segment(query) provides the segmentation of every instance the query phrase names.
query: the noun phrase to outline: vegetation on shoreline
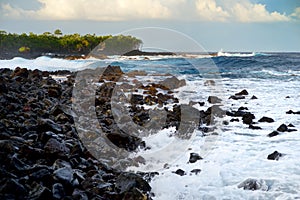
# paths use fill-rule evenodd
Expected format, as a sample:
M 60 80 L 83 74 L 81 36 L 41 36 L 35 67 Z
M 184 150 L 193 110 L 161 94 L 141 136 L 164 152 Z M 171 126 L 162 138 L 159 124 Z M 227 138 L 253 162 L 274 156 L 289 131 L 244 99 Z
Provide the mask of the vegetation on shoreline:
M 99 36 L 92 34 L 81 35 L 77 33 L 63 35 L 61 31 L 58 29 L 53 32 L 55 33 L 46 32 L 42 34 L 35 34 L 31 32 L 28 34 L 24 33 L 20 34 L 12 33 L 8 33 L 4 31 L 0 31 L 0 51 L 1 57 L 5 57 L 5 55 L 12 55 L 19 56 L 23 54 L 30 54 L 34 55 L 48 53 L 71 55 L 77 55 L 82 54 L 87 55 L 93 50 L 98 53 L 109 55 L 114 54 L 122 54 L 127 51 L 127 52 L 135 49 L 139 49 L 142 44 L 141 40 L 131 36 L 118 35 L 118 36 L 107 35 L 105 36 Z

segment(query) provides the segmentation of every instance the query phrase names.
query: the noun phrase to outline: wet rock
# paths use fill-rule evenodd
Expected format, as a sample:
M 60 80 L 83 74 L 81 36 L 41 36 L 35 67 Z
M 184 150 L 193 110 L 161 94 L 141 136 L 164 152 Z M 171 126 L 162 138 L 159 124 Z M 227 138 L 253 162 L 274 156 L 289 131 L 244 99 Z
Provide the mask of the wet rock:
M 288 126 L 289 127 L 296 127 L 294 125 L 290 123 Z
M 48 87 L 48 92 L 47 90 L 49 97 L 53 97 L 57 98 L 61 96 L 62 92 L 62 89 L 60 85 L 54 84 Z
M 143 96 L 142 95 L 134 94 L 131 96 L 131 103 L 135 105 L 140 104 L 141 106 L 144 102 Z
M 281 124 L 277 129 L 277 131 L 284 132 L 288 131 L 288 128 L 285 124 Z
M 239 122 L 239 119 L 237 118 L 233 118 L 229 121 L 232 122 Z
M 119 66 L 114 66 L 108 65 L 105 69 L 101 76 L 100 81 L 104 79 L 105 79 L 109 81 L 118 81 L 124 73 Z
M 189 163 L 194 163 L 199 160 L 203 159 L 199 154 L 195 153 L 190 153 Z
M 279 132 L 278 131 L 274 131 L 270 133 L 266 136 L 270 137 L 273 137 L 279 135 Z
M 87 196 L 86 192 L 83 191 L 77 188 L 75 188 L 72 194 L 72 198 L 76 200 L 88 200 L 88 196 Z
M 223 101 L 219 98 L 215 96 L 209 96 L 208 98 L 208 102 L 212 104 L 217 104 L 222 102 Z
M 295 112 L 291 110 L 290 110 L 285 113 L 287 114 L 300 114 L 300 111 L 297 111 Z
M 198 174 L 203 170 L 200 169 L 195 169 L 191 170 L 191 173 L 193 173 L 197 175 Z
M 142 143 L 141 139 L 133 136 L 121 133 L 109 133 L 108 135 L 107 133 L 107 138 L 114 144 L 120 148 L 123 148 L 129 151 L 133 151 L 134 150 L 140 146 L 142 145 Z
M 158 83 L 168 88 L 169 89 L 175 89 L 186 85 L 186 83 L 184 79 L 180 80 L 174 76 L 170 77 L 172 78 L 167 78 L 164 80 Z
M 53 183 L 52 190 L 52 195 L 54 199 L 63 199 L 65 195 L 65 193 L 63 185 L 60 183 L 55 183 L 54 185 Z
M 238 100 L 245 99 L 245 96 L 243 96 L 233 95 L 229 97 L 229 99 Z
M 33 184 L 29 187 L 31 187 L 31 191 L 29 192 L 28 199 L 38 200 L 41 199 L 45 200 L 52 199 L 52 194 L 50 190 L 46 187 L 41 184 L 37 183 L 38 182 L 33 182 Z
M 282 154 L 277 151 L 272 152 L 274 153 L 268 155 L 267 159 L 270 160 L 279 160 L 280 157 L 282 157 Z
M 240 96 L 241 95 L 248 95 L 250 93 L 246 92 L 248 91 L 244 89 L 243 91 L 242 89 L 242 91 L 235 94 L 236 95 Z
M 186 175 L 185 171 L 181 169 L 178 169 L 174 172 L 172 172 L 178 175 L 182 176 Z
M 4 180 L 0 181 L 2 182 L 0 188 L 0 193 L 3 194 L 11 194 L 16 195 L 16 197 L 22 198 L 27 192 L 26 188 L 21 184 L 19 183 L 17 179 L 9 179 L 5 181 Z
M 38 125 L 37 130 L 46 132 L 48 131 L 52 131 L 56 133 L 60 133 L 62 130 L 61 126 L 50 119 L 41 119 L 38 121 Z
M 8 140 L 0 140 L 0 146 L 1 152 L 0 154 L 13 154 L 15 152 L 15 148 L 12 141 Z
M 252 178 L 248 178 L 250 179 L 247 179 L 238 185 L 238 188 L 243 188 L 245 190 L 254 190 L 252 191 L 257 190 L 268 191 L 269 188 L 268 187 L 265 181 L 263 180 L 257 180 Z
M 251 98 L 251 100 L 258 99 L 257 97 L 253 95 Z
M 52 138 L 50 138 L 46 144 L 45 143 L 44 150 L 46 154 L 54 156 L 67 157 L 70 151 L 70 149 L 66 146 L 64 142 L 60 142 L 56 139 Z
M 64 183 L 68 183 L 70 184 L 73 178 L 73 172 L 71 168 L 67 167 L 63 167 L 63 168 L 58 169 L 53 172 L 54 178 L 55 179 L 63 182 Z
M 254 115 L 250 113 L 247 113 L 242 116 L 242 120 L 244 124 L 252 124 L 253 123 L 253 119 L 255 119 L 255 116 Z
M 115 187 L 121 192 L 119 193 L 123 193 L 130 190 L 135 188 L 140 190 L 144 192 L 149 192 L 151 189 L 150 185 L 143 179 L 139 176 L 136 174 L 131 173 L 127 172 L 122 172 L 117 178 L 115 183 Z
M 251 124 L 249 125 L 249 129 L 257 130 L 261 130 L 262 128 L 258 126 L 255 126 Z
M 52 172 L 51 170 L 46 168 L 41 168 L 43 169 L 40 169 L 30 174 L 29 176 L 31 180 L 40 181 L 44 181 L 46 182 L 52 179 L 51 174 L 52 176 Z
M 260 122 L 264 122 L 271 123 L 275 121 L 271 118 L 267 117 L 266 117 L 265 116 L 263 117 L 257 121 Z
M 238 111 L 248 110 L 248 108 L 246 107 L 242 107 L 244 106 L 240 107 L 239 106 Z
M 123 199 L 133 199 L 140 200 L 144 200 L 148 199 L 146 194 L 143 194 L 143 192 L 136 188 L 133 188 L 133 189 L 127 192 L 126 191 L 123 197 Z

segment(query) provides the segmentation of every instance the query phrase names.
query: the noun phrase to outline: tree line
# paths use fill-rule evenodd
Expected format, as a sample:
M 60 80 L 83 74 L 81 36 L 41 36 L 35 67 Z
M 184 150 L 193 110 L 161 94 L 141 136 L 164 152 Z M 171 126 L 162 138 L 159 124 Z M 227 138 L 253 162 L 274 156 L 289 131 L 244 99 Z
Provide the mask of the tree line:
M 99 36 L 92 34 L 81 35 L 77 33 L 71 34 L 67 34 L 63 35 L 61 31 L 58 29 L 52 33 L 48 32 L 41 34 L 35 34 L 31 32 L 28 34 L 24 33 L 20 34 L 12 33 L 8 33 L 5 31 L 0 31 L 0 54 L 11 53 L 21 54 L 32 53 L 45 53 L 68 54 L 89 54 L 93 50 L 98 53 L 102 52 L 107 55 L 114 54 L 123 54 L 124 52 L 140 48 L 142 44 L 141 40 L 131 36 L 127 36 L 121 35 L 115 36 L 109 35 L 103 36 Z

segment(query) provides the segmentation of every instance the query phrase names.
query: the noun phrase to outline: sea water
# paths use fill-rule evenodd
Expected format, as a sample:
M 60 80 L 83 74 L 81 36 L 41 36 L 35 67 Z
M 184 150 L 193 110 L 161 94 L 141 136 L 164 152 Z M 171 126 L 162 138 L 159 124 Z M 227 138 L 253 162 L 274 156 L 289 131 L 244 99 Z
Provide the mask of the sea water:
M 104 60 L 93 59 L 77 60 L 66 60 L 54 58 L 42 57 L 31 60 L 20 58 L 15 58 L 11 60 L 0 60 L 0 67 L 13 69 L 17 67 L 25 67 L 29 69 L 37 69 L 50 71 L 63 70 L 77 71 L 88 68 L 104 67 L 108 65 L 120 65 L 123 71 L 143 70 L 151 74 L 160 73 L 168 73 L 187 80 L 186 86 L 178 89 L 175 95 L 180 99 L 180 103 L 199 102 L 206 102 L 203 108 L 197 105 L 193 106 L 202 111 L 212 105 L 207 103 L 207 97 L 213 94 L 222 98 L 222 110 L 237 110 L 240 106 L 247 107 L 255 116 L 255 123 L 263 116 L 274 118 L 275 123 L 259 123 L 254 125 L 260 126 L 262 130 L 253 130 L 241 122 L 229 122 L 232 117 L 226 116 L 220 121 L 229 121 L 228 125 L 221 124 L 216 130 L 214 135 L 204 137 L 201 131 L 196 131 L 183 152 L 172 162 L 166 163 L 162 156 L 161 162 L 153 163 L 152 169 L 157 169 L 159 173 L 151 182 L 152 191 L 155 195 L 153 199 L 268 199 L 300 199 L 300 115 L 286 114 L 288 110 L 300 111 L 300 53 L 221 53 L 214 57 L 207 55 L 189 55 L 145 57 L 141 56 L 131 57 L 113 56 Z M 170 135 L 174 132 L 174 128 L 160 130 L 157 134 L 143 138 L 150 147 L 152 152 L 163 150 L 171 141 Z M 256 179 L 266 185 L 267 190 L 244 190 L 237 185 L 249 178 Z M 285 132 L 271 138 L 266 136 L 283 124 L 294 124 L 296 132 Z M 249 94 L 245 99 L 236 100 L 228 98 L 241 90 L 246 89 Z M 284 155 L 278 161 L 268 160 L 267 156 L 276 150 Z M 203 159 L 193 163 L 188 163 L 190 152 L 199 153 Z M 147 171 L 144 165 L 129 169 L 136 171 Z M 181 176 L 174 173 L 178 168 L 185 171 L 187 175 Z M 215 86 L 211 87 L 206 86 L 207 80 L 214 80 Z M 198 175 L 189 172 L 194 169 L 202 169 Z M 144 81 L 151 78 L 151 81 L 155 81 L 155 76 L 147 76 Z M 180 142 L 172 146 L 175 151 Z M 254 94 L 258 99 L 250 99 Z

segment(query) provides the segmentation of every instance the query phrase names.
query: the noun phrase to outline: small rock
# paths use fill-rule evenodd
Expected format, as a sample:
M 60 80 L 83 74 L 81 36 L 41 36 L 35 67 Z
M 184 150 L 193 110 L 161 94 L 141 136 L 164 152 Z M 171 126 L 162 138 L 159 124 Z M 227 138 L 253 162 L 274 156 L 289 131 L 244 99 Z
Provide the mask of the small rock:
M 249 109 L 247 107 L 243 107 L 243 106 L 239 108 L 238 107 L 238 111 L 247 110 Z
M 201 172 L 201 169 L 195 169 L 191 170 L 191 173 L 193 173 L 197 175 L 198 174 Z
M 232 122 L 239 122 L 239 119 L 237 118 L 233 118 L 229 121 Z
M 238 100 L 245 99 L 245 96 L 241 96 L 233 95 L 229 97 L 229 99 Z
M 46 144 L 45 143 L 44 149 L 46 154 L 55 155 L 53 156 L 57 155 L 61 157 L 67 157 L 70 151 L 68 147 L 66 146 L 64 142 L 60 142 L 57 140 L 53 138 L 50 138 Z
M 190 153 L 189 163 L 194 163 L 198 160 L 204 159 L 198 154 L 196 153 Z
M 53 198 L 58 199 L 62 199 L 65 195 L 65 193 L 63 185 L 60 183 L 56 183 L 54 184 L 53 184 L 52 188 L 52 192 Z
M 276 131 L 285 132 L 289 129 L 288 128 L 285 124 L 281 124 L 277 129 L 278 130 Z
M 263 117 L 257 121 L 260 122 L 264 122 L 271 123 L 275 121 L 271 118 L 267 117 L 266 117 L 265 116 Z
M 65 168 L 61 168 L 54 171 L 53 176 L 54 174 L 54 179 L 61 181 L 64 183 L 71 183 L 71 182 L 73 178 L 73 173 L 72 169 L 68 167 L 63 167 Z
M 88 196 L 87 195 L 84 191 L 80 190 L 77 188 L 75 188 L 72 194 L 72 198 L 78 200 L 88 200 Z
M 278 160 L 281 156 L 282 158 L 282 154 L 277 151 L 272 152 L 274 153 L 268 155 L 267 159 L 270 160 Z
M 178 175 L 183 176 L 186 174 L 185 171 L 182 170 L 182 169 L 178 169 L 174 172 L 172 172 Z
M 261 130 L 262 128 L 258 126 L 255 126 L 251 124 L 249 126 L 250 129 L 257 130 Z
M 279 135 L 279 132 L 278 131 L 274 131 L 270 133 L 266 136 L 270 137 L 273 137 Z
M 254 115 L 250 113 L 247 113 L 243 115 L 242 120 L 244 124 L 252 124 L 253 123 L 253 119 L 255 119 L 255 116 Z
M 248 95 L 250 93 L 246 92 L 248 91 L 244 89 L 243 91 L 242 89 L 242 91 L 235 94 L 236 95 L 240 96 L 241 95 Z
M 219 98 L 215 96 L 209 96 L 208 98 L 208 102 L 212 104 L 222 103 L 220 102 L 223 101 Z
M 245 190 L 254 190 L 252 191 L 257 190 L 268 191 L 269 188 L 268 187 L 265 181 L 263 180 L 258 180 L 251 178 L 249 178 L 238 185 L 238 188 L 243 188 Z
M 158 83 L 168 88 L 169 89 L 175 89 L 186 85 L 186 83 L 184 79 L 180 80 L 174 76 L 170 77 L 172 78 L 167 78 L 164 80 Z
M 117 190 L 120 190 L 120 193 L 123 193 L 130 190 L 134 188 L 136 188 L 144 192 L 147 192 L 151 190 L 151 188 L 149 184 L 142 178 L 138 175 L 133 173 L 127 172 L 122 172 L 117 178 L 115 182 L 115 187 L 119 189 Z
M 253 95 L 251 98 L 252 100 L 257 99 L 259 99 L 257 97 Z
M 294 125 L 290 123 L 288 126 L 289 127 L 296 127 Z

